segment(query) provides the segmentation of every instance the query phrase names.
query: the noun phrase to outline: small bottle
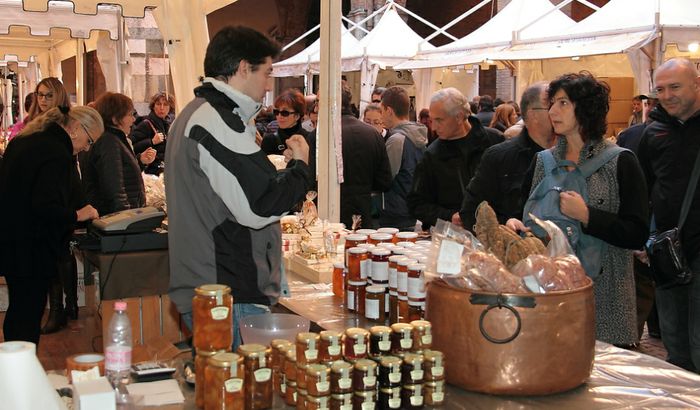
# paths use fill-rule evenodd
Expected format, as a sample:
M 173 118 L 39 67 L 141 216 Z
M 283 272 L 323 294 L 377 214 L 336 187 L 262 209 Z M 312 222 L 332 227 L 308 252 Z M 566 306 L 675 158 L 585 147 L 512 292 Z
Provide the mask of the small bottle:
M 117 391 L 117 402 L 124 402 L 126 393 L 125 387 L 120 389 L 121 385 L 128 384 L 131 364 L 132 346 L 132 334 L 130 320 L 126 313 L 127 303 L 123 301 L 117 301 L 114 305 L 114 313 L 110 321 L 109 327 L 104 349 L 105 355 L 105 375 L 112 385 Z
M 332 279 L 332 286 L 333 294 L 338 297 L 342 298 L 344 293 L 345 273 L 345 268 L 343 262 L 338 262 L 334 264 Z

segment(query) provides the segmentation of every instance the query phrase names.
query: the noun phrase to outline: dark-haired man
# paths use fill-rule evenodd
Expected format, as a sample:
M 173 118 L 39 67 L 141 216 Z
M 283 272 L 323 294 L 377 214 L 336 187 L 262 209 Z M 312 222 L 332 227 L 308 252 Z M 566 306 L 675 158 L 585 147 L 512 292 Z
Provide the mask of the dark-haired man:
M 246 27 L 225 27 L 214 36 L 207 49 L 204 64 L 205 78 L 202 85 L 195 89 L 195 98 L 182 111 L 172 126 L 166 151 L 166 161 L 169 165 L 165 180 L 169 217 L 170 277 L 170 295 L 187 324 L 191 327 L 191 301 L 196 287 L 205 284 L 218 283 L 230 286 L 234 299 L 234 350 L 240 342 L 238 323 L 243 316 L 267 311 L 269 305 L 276 303 L 285 282 L 281 276 L 281 235 L 279 219 L 303 199 L 310 184 L 308 161 L 309 146 L 301 135 L 295 135 L 286 140 L 291 159 L 286 169 L 278 171 L 256 144 L 254 118 L 261 108 L 260 102 L 271 86 L 272 59 L 280 52 L 279 46 L 263 34 Z

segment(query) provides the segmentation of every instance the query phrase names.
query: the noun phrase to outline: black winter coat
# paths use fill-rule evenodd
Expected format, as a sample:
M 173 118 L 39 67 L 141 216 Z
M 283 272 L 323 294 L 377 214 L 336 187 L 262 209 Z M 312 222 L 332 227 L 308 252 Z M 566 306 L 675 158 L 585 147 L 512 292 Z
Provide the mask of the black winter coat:
M 127 140 L 126 135 L 120 130 L 108 126 L 104 133 L 93 145 L 89 151 L 80 156 L 80 163 L 84 190 L 88 201 L 97 209 L 100 215 L 104 215 L 118 211 L 145 206 L 145 190 L 139 163 Z
M 14 275 L 18 277 L 51 277 L 57 274 L 57 259 L 68 254 L 68 242 L 77 218 L 76 209 L 82 205 L 77 189 L 78 178 L 76 165 L 72 152 L 73 148 L 69 136 L 61 126 L 52 123 L 45 131 L 13 139 L 5 153 L 0 175 L 0 231 L 0 272 L 7 276 Z
M 148 116 L 141 121 L 138 125 L 134 127 L 131 133 L 130 138 L 133 144 L 133 150 L 137 158 L 148 148 L 153 148 L 157 151 L 155 160 L 144 168 L 144 172 L 155 175 L 159 175 L 164 169 L 159 165 L 164 164 L 166 145 L 166 140 L 156 145 L 152 145 L 152 140 L 155 135 L 155 130 L 162 133 L 167 136 L 170 126 L 170 122 L 159 117 L 151 110 Z

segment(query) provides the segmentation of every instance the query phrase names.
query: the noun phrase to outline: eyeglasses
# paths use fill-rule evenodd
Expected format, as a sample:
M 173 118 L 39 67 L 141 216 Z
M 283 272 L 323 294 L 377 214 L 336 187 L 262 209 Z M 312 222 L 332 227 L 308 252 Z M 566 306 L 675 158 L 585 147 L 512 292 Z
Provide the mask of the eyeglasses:
M 131 113 L 132 116 L 136 118 L 137 116 L 138 118 L 138 112 L 135 110 L 134 109 Z
M 48 100 L 49 100 L 53 99 L 54 95 L 52 92 L 46 93 L 46 94 L 39 92 L 37 92 L 36 95 L 37 95 L 37 99 L 41 99 L 44 98 Z
M 283 117 L 287 117 L 293 114 L 295 114 L 297 113 L 293 111 L 281 110 L 273 109 L 273 114 L 276 116 L 280 115 Z
M 379 99 L 374 99 L 373 98 L 372 103 L 381 103 L 381 100 Z
M 84 130 L 88 138 L 88 146 L 92 146 L 94 143 L 95 142 L 91 136 L 87 128 L 81 122 L 81 126 Z
M 549 108 L 543 107 L 530 107 L 529 110 L 536 111 L 549 111 Z M 516 114 L 517 116 L 517 113 Z

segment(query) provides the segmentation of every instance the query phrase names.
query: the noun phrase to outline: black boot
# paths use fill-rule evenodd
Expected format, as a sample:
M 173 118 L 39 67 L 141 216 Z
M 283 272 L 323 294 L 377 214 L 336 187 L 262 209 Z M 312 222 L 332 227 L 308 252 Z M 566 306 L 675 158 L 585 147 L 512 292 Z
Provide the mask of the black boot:
M 41 334 L 49 334 L 57 332 L 67 325 L 63 307 L 63 291 L 60 279 L 57 275 L 51 282 L 49 289 L 49 305 L 50 309 L 49 316 L 47 321 L 41 330 Z
M 77 264 L 73 255 L 71 255 L 61 264 L 60 269 L 61 280 L 63 287 L 63 291 L 65 294 L 65 308 L 64 310 L 67 320 L 78 320 L 77 287 Z

